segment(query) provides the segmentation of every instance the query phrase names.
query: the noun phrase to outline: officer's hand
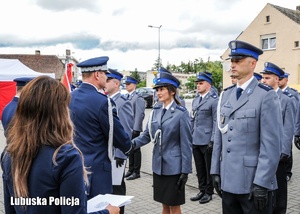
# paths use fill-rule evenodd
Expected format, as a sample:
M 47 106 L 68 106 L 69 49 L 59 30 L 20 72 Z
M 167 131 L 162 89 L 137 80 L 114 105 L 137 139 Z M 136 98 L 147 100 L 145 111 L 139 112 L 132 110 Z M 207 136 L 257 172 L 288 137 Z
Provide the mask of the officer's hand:
M 136 143 L 134 141 L 130 141 L 132 142 L 130 150 L 125 153 L 125 155 L 129 156 L 133 154 L 136 146 Z
M 251 200 L 253 196 L 254 204 L 255 208 L 258 210 L 263 210 L 267 204 L 268 202 L 268 192 L 266 188 L 259 186 L 254 184 L 252 191 L 251 191 L 248 199 Z
M 282 162 L 286 162 L 288 160 L 289 156 L 283 153 L 281 153 L 280 160 Z
M 121 167 L 124 163 L 125 160 L 117 157 L 115 157 L 116 163 L 116 168 Z
M 300 150 L 300 136 L 296 136 L 298 135 L 294 136 L 294 143 L 296 147 Z
M 218 195 L 222 198 L 221 182 L 221 180 L 220 175 L 215 174 L 213 175 L 212 176 L 213 185 Z
M 132 136 L 132 140 L 133 139 L 139 136 L 140 134 L 140 132 L 135 130 L 133 130 Z
M 188 179 L 188 174 L 186 174 L 182 173 L 180 176 L 180 177 L 177 183 L 179 190 L 183 190 L 186 183 Z
M 211 141 L 208 143 L 207 150 L 208 154 L 212 154 L 213 149 L 213 145 L 214 143 L 215 142 Z
M 119 214 L 120 212 L 120 208 L 116 206 L 113 206 L 109 204 L 106 208 L 109 212 L 109 214 Z

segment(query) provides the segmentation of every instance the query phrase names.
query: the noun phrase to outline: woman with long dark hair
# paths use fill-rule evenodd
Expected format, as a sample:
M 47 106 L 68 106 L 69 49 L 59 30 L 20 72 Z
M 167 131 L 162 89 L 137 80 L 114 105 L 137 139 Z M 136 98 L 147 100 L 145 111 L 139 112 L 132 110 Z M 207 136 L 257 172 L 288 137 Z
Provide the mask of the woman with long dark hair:
M 70 95 L 66 88 L 61 83 L 56 80 L 46 76 L 41 76 L 36 78 L 26 85 L 22 90 L 16 112 L 8 128 L 7 145 L 6 151 L 3 152 L 1 162 L 3 173 L 4 196 L 5 212 L 8 213 L 87 213 L 87 201 L 85 193 L 85 184 L 88 185 L 87 172 L 84 167 L 83 162 L 83 157 L 80 151 L 73 142 L 73 125 L 70 119 L 69 109 Z M 120 208 L 109 206 L 107 210 L 99 213 L 118 213 Z

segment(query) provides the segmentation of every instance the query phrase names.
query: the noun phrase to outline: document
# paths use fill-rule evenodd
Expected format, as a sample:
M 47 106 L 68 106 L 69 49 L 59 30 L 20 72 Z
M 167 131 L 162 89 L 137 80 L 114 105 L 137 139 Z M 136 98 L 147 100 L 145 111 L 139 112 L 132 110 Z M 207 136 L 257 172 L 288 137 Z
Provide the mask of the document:
M 108 194 L 102 195 L 100 194 L 87 201 L 87 212 L 89 213 L 99 211 L 105 209 L 109 204 L 120 207 L 124 206 L 130 203 L 131 203 L 131 199 L 135 196 L 117 195 Z
M 124 175 L 125 166 L 126 164 L 126 159 L 124 162 L 122 166 L 117 168 L 116 165 L 116 160 L 113 160 L 112 165 L 112 184 L 115 185 L 121 185 L 123 175 Z

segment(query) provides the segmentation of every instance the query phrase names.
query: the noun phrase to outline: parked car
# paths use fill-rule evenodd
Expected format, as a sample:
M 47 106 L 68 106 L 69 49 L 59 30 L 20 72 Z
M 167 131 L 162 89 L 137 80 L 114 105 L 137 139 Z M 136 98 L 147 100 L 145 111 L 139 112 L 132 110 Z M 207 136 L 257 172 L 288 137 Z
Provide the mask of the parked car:
M 140 87 L 142 88 L 137 88 L 136 90 L 144 99 L 146 103 L 146 108 L 151 108 L 153 104 L 154 89 L 150 87 Z

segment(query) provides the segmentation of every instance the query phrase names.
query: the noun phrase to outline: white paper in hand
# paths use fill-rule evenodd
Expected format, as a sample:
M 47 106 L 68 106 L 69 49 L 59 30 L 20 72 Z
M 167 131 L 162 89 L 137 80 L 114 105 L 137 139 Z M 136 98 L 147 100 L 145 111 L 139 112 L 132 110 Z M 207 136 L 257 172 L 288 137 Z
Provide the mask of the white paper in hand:
M 99 211 L 104 209 L 110 204 L 114 206 L 118 206 L 119 207 L 124 206 L 127 204 L 131 203 L 131 199 L 135 196 L 131 196 L 117 195 L 107 194 L 103 195 L 99 194 L 99 195 L 87 201 L 87 213 Z

